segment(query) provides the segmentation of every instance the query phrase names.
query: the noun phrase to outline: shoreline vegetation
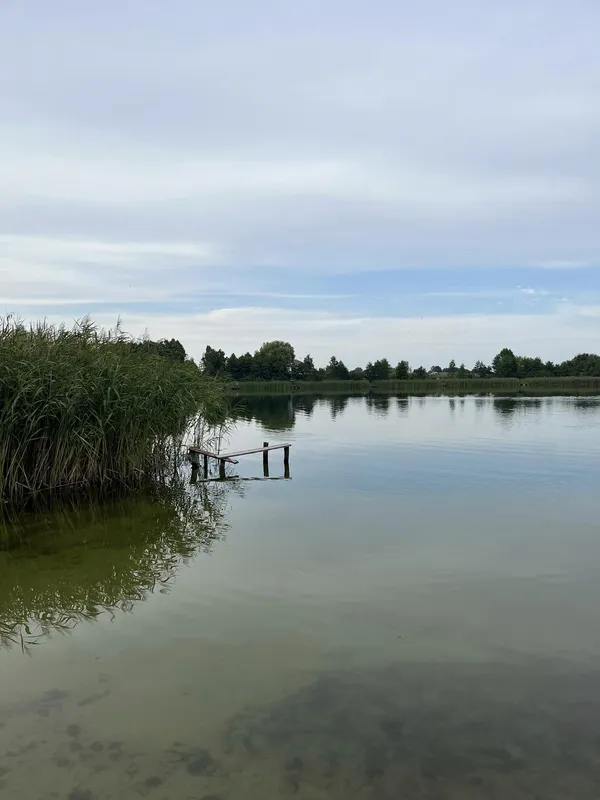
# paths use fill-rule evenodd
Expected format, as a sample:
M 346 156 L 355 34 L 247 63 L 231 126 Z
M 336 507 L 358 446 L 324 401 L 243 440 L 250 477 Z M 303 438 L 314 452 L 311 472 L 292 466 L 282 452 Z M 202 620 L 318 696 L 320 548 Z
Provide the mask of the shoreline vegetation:
M 151 487 L 168 479 L 168 469 L 178 455 L 181 438 L 191 432 L 197 440 L 225 421 L 227 403 L 222 382 L 205 376 L 176 341 L 133 340 L 118 327 L 111 331 L 101 330 L 86 318 L 69 329 L 44 322 L 29 327 L 11 317 L 0 322 L 0 516 L 45 504 L 59 496 L 110 493 Z
M 510 378 L 464 379 L 453 378 L 438 379 L 386 380 L 373 382 L 363 381 L 247 381 L 226 384 L 228 393 L 235 396 L 249 394 L 320 394 L 335 393 L 350 394 L 391 393 L 403 395 L 488 394 L 511 394 L 560 393 L 566 391 L 572 393 L 600 391 L 600 377 L 582 377 L 575 376 L 559 378 L 534 378 L 522 380 Z
M 583 353 L 559 363 L 544 361 L 539 357 L 518 356 L 510 348 L 503 348 L 488 365 L 478 359 L 470 370 L 462 363 L 458 366 L 453 358 L 445 368 L 439 365 L 412 367 L 407 360 L 400 360 L 395 367 L 385 358 L 368 362 L 366 366 L 349 369 L 337 356 L 332 356 L 326 367 L 316 367 L 310 354 L 299 360 L 292 345 L 283 341 L 265 342 L 254 354 L 248 353 L 238 357 L 234 352 L 228 357 L 223 350 L 216 350 L 210 346 L 206 348 L 200 364 L 203 375 L 222 378 L 231 386 L 241 385 L 246 386 L 278 382 L 320 388 L 342 384 L 348 388 L 361 389 L 365 386 L 387 384 L 402 388 L 418 382 L 427 387 L 463 384 L 472 386 L 475 381 L 491 390 L 492 383 L 497 383 L 499 388 L 510 385 L 498 382 L 513 381 L 514 387 L 529 381 L 547 381 L 549 385 L 565 386 L 564 379 L 589 380 L 600 387 L 600 355 Z
M 266 342 L 252 355 L 236 356 L 208 346 L 199 364 L 194 363 L 178 340 L 133 339 L 118 326 L 111 330 L 100 329 L 87 317 L 68 328 L 43 322 L 28 326 L 11 316 L 0 320 L 0 517 L 48 504 L 56 498 L 106 495 L 166 485 L 180 456 L 183 438 L 208 447 L 214 445 L 221 431 L 236 416 L 229 399 L 232 395 L 281 393 L 296 394 L 395 392 L 401 394 L 524 392 L 600 392 L 600 355 L 581 354 L 560 364 L 518 356 L 505 347 L 488 367 L 479 360 L 471 370 L 455 365 L 411 368 L 406 360 L 393 367 L 383 358 L 351 371 L 334 355 L 326 367 L 317 368 L 309 354 L 299 361 L 291 344 L 281 341 Z

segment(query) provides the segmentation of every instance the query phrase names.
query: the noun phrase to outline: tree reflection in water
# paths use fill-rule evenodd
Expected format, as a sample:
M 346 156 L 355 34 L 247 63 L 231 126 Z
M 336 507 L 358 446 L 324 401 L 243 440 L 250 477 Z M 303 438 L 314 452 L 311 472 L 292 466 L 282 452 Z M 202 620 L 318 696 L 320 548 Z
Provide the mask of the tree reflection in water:
M 104 614 L 131 611 L 135 604 L 156 590 L 167 594 L 179 569 L 199 552 L 210 553 L 216 541 L 223 539 L 228 528 L 228 498 L 231 492 L 242 494 L 245 490 L 244 484 L 211 482 L 189 487 L 183 474 L 158 497 L 136 497 L 80 507 L 73 507 L 31 516 L 6 529 L 0 544 L 0 646 L 19 646 L 26 652 L 56 632 L 67 633 L 83 620 L 93 620 Z

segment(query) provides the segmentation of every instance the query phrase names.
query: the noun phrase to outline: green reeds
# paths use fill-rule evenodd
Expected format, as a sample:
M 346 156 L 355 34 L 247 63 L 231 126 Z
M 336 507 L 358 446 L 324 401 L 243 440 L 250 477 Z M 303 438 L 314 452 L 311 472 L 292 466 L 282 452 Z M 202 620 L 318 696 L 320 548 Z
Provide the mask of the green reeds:
M 243 381 L 228 384 L 228 388 L 232 393 L 247 394 L 258 394 L 281 393 L 295 394 L 300 393 L 341 392 L 367 392 L 371 388 L 368 381 L 336 380 L 314 381 L 291 381 Z
M 60 492 L 134 487 L 152 479 L 165 464 L 166 457 L 173 449 L 174 437 L 181 436 L 199 414 L 210 423 L 218 423 L 223 415 L 225 403 L 220 383 L 203 378 L 192 361 L 178 361 L 139 347 L 118 328 L 104 332 L 87 320 L 77 323 L 72 330 L 43 323 L 30 327 L 10 318 L 0 321 L 0 482 L 2 511 L 16 510 Z
M 525 391 L 529 392 L 560 391 L 571 392 L 600 390 L 600 378 L 589 376 L 568 376 L 566 377 L 512 378 L 457 378 L 431 379 L 383 380 L 370 383 L 366 381 L 264 381 L 260 382 L 244 381 L 229 384 L 228 389 L 231 394 L 280 394 L 345 393 L 398 392 L 404 394 L 450 394 L 458 392 L 471 393 L 487 392 L 494 393 Z

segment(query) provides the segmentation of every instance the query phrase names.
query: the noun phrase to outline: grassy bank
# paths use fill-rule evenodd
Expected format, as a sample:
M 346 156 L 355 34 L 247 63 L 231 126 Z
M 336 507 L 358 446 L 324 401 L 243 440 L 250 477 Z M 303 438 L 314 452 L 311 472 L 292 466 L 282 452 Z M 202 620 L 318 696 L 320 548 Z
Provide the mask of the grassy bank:
M 202 377 L 195 364 L 166 357 L 136 345 L 119 331 L 103 332 L 86 322 L 70 330 L 41 323 L 31 329 L 11 319 L 0 324 L 0 481 L 2 512 L 18 509 L 61 492 L 139 486 L 154 477 L 173 448 L 173 438 L 186 430 L 192 418 L 200 412 L 210 422 L 218 419 L 224 408 L 224 396 L 220 384 Z
M 403 394 L 419 394 L 500 392 L 533 391 L 581 391 L 600 390 L 600 377 L 558 377 L 518 379 L 492 377 L 481 379 L 472 378 L 464 379 L 422 379 L 377 381 L 372 383 L 365 381 L 330 381 L 298 382 L 284 381 L 240 382 L 236 384 L 229 384 L 228 388 L 231 393 L 254 394 L 286 393 L 291 394 L 379 392 L 397 392 Z

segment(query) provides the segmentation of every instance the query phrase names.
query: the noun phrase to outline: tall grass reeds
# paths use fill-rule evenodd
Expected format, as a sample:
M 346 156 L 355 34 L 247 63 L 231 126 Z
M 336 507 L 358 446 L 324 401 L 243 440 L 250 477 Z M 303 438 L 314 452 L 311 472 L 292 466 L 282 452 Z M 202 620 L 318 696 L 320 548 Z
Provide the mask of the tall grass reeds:
M 196 420 L 212 426 L 223 419 L 225 404 L 221 383 L 202 377 L 194 362 L 176 360 L 139 346 L 118 327 L 111 331 L 100 330 L 87 319 L 70 329 L 44 322 L 29 327 L 11 317 L 0 321 L 0 513 L 19 509 L 62 492 L 138 487 L 154 479 L 173 450 L 175 438 L 187 432 Z
M 451 377 L 443 379 L 430 378 L 401 380 L 391 379 L 372 382 L 347 380 L 343 381 L 242 381 L 228 386 L 230 393 L 242 395 L 247 394 L 285 394 L 342 393 L 348 394 L 357 393 L 399 392 L 403 394 L 450 394 L 459 392 L 468 393 L 488 392 L 493 393 L 526 391 L 530 392 L 561 391 L 571 392 L 600 390 L 600 378 L 591 376 L 550 376 L 530 378 L 501 378 L 497 377 L 479 378 L 473 377 L 465 378 Z

